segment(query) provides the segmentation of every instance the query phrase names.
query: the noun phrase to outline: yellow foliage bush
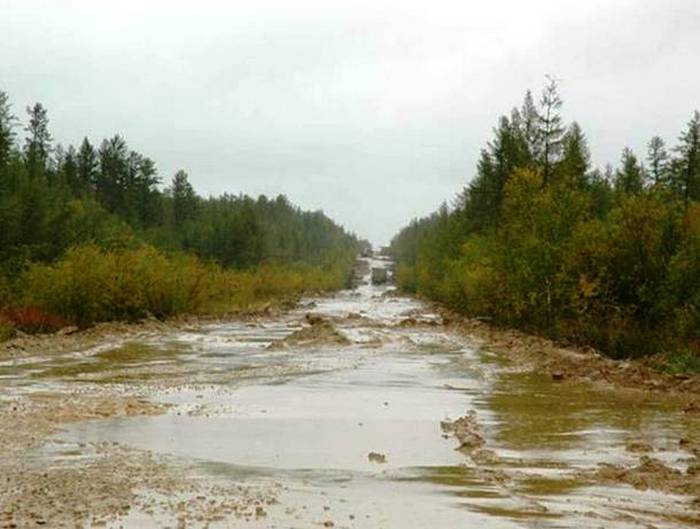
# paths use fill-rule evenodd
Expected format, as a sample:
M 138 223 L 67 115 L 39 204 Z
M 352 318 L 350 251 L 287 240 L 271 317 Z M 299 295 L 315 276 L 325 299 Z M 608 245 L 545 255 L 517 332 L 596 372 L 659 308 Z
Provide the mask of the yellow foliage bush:
M 249 270 L 225 269 L 217 265 L 204 263 L 194 256 L 181 254 L 167 255 L 151 246 L 145 245 L 135 249 L 105 250 L 93 245 L 84 245 L 73 248 L 55 265 L 33 264 L 20 280 L 23 293 L 22 304 L 36 307 L 80 325 L 86 325 L 95 321 L 132 320 L 150 316 L 162 318 L 178 314 L 217 313 L 253 307 L 257 304 L 297 296 L 306 291 L 318 291 L 342 288 L 347 270 L 340 264 L 326 268 L 265 265 Z

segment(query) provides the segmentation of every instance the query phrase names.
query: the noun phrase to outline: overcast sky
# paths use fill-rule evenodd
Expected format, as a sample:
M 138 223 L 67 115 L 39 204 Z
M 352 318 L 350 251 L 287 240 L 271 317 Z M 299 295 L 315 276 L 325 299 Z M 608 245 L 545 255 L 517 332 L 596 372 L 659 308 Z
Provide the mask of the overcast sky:
M 382 244 L 413 217 L 425 215 L 452 197 L 472 178 L 477 158 L 499 115 L 519 104 L 527 87 L 539 92 L 547 72 L 561 78 L 565 119 L 579 121 L 588 136 L 596 164 L 616 163 L 625 144 L 643 156 L 648 138 L 657 133 L 672 143 L 700 102 L 700 0 L 459 1 L 319 1 L 315 2 L 227 1 L 68 1 L 0 0 L 0 89 L 8 92 L 17 115 L 30 103 L 40 100 L 48 108 L 54 138 L 64 144 L 77 143 L 86 135 L 95 142 L 119 132 L 132 148 L 154 159 L 164 180 L 183 167 L 199 193 L 284 194 L 306 209 L 321 209 L 352 231 Z

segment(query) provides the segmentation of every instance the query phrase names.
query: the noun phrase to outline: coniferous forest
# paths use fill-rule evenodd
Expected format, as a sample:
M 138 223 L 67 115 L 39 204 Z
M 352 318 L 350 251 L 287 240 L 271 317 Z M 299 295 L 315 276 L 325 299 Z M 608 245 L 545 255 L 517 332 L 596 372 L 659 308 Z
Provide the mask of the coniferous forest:
M 0 336 L 9 336 L 16 330 L 49 330 L 68 324 L 85 325 L 97 321 L 202 312 L 226 311 L 299 294 L 306 290 L 335 289 L 345 285 L 361 242 L 320 212 L 304 212 L 282 197 L 231 195 L 204 198 L 196 193 L 185 171 L 178 171 L 169 182 L 164 180 L 152 159 L 131 149 L 120 134 L 94 144 L 86 137 L 79 146 L 61 147 L 52 137 L 48 112 L 39 102 L 26 108 L 26 120 L 17 116 L 6 94 L 0 90 Z
M 410 222 L 392 241 L 392 253 L 399 262 L 397 276 L 402 288 L 443 303 L 459 312 L 500 324 L 543 334 L 561 341 L 589 345 L 613 357 L 636 357 L 662 353 L 669 371 L 699 370 L 700 343 L 700 113 L 695 111 L 672 145 L 657 136 L 651 138 L 644 154 L 624 149 L 617 168 L 607 166 L 602 170 L 593 167 L 583 128 L 576 122 L 565 124 L 561 113 L 562 101 L 556 81 L 550 78 L 537 101 L 528 90 L 521 107 L 498 119 L 491 141 L 482 149 L 475 176 L 451 205 L 445 204 L 431 216 Z

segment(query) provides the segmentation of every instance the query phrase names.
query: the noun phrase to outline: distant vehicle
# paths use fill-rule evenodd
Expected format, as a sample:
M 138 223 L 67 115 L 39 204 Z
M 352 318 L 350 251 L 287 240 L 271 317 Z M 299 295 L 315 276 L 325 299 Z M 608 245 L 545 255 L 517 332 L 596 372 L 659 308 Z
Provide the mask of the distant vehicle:
M 370 248 L 364 248 L 361 253 L 361 256 L 365 258 L 371 258 L 373 255 L 372 249 Z
M 376 267 L 371 268 L 371 281 L 373 285 L 378 285 L 387 283 L 388 279 L 388 272 L 386 268 Z

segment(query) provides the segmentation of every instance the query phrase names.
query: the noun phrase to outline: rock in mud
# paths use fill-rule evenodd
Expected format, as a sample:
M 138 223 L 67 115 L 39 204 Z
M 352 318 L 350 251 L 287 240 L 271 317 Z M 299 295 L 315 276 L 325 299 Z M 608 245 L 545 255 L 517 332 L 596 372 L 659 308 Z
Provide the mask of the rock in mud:
M 441 422 L 441 428 L 446 435 L 455 437 L 459 441 L 460 445 L 457 450 L 466 454 L 470 455 L 484 446 L 485 442 L 482 432 L 477 420 L 477 415 L 474 410 L 470 410 L 466 415 L 454 421 L 445 420 Z
M 316 325 L 324 322 L 325 320 L 319 315 L 308 313 L 305 315 L 305 319 L 309 324 L 314 325 Z
M 68 326 L 62 328 L 54 334 L 58 336 L 65 336 L 77 333 L 80 329 L 76 326 Z
M 383 464 L 387 463 L 387 458 L 385 454 L 383 454 L 376 452 L 370 452 L 368 455 L 368 461 L 374 463 Z

